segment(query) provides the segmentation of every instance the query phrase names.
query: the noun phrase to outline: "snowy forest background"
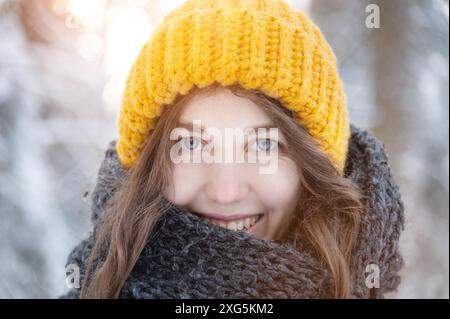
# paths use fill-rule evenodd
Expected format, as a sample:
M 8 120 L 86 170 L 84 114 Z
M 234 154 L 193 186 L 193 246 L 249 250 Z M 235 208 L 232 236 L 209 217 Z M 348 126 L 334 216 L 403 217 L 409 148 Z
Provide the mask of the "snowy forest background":
M 165 14 L 183 2 L 178 0 L 0 0 L 0 298 L 54 298 L 67 291 L 64 266 L 70 249 L 87 235 L 90 228 L 89 197 L 84 194 L 92 189 L 103 153 L 109 141 L 116 138 L 116 119 L 125 78 L 135 56 L 155 26 Z M 389 297 L 396 298 L 449 298 L 449 146 L 449 0 L 315 0 L 311 1 L 287 0 L 295 8 L 305 10 L 321 28 L 336 53 L 347 94 L 351 123 L 372 132 L 385 143 L 393 173 L 400 187 L 406 207 L 407 228 L 401 238 L 401 249 L 406 260 L 400 290 Z M 380 28 L 370 29 L 365 26 L 367 4 L 374 3 L 380 7 Z

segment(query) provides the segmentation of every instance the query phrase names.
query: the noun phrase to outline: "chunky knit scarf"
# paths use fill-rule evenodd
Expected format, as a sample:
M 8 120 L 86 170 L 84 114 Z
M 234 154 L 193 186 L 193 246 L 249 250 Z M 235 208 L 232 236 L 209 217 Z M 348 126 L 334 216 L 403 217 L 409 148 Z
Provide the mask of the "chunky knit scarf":
M 332 298 L 332 282 L 330 272 L 306 248 L 292 245 L 287 241 L 269 241 L 241 232 L 232 231 L 206 222 L 199 217 L 172 204 L 169 210 L 161 217 L 120 293 L 119 298 Z M 351 135 L 345 172 L 345 176 L 358 184 L 369 198 L 366 202 L 366 208 L 356 250 L 351 265 L 355 271 L 353 293 L 356 298 L 384 298 L 383 294 L 396 289 L 401 281 L 398 272 L 404 263 L 398 249 L 399 236 L 404 227 L 404 208 L 398 188 L 391 174 L 383 144 L 372 135 L 351 125 Z M 92 219 L 94 227 L 89 237 L 76 246 L 70 254 L 66 265 L 74 264 L 79 266 L 83 275 L 104 212 L 105 204 L 118 188 L 125 173 L 118 161 L 114 140 L 109 145 L 99 171 L 97 183 L 92 195 Z M 365 284 L 370 274 L 374 275 L 371 263 L 379 268 L 379 288 Z M 78 298 L 80 289 L 73 289 L 61 298 Z

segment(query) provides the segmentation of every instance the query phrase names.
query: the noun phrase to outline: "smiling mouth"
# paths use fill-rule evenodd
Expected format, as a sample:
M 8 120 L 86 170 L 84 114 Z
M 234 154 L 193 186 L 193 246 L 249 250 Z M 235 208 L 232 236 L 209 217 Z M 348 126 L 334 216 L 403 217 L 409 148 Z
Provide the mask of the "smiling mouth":
M 216 218 L 199 213 L 192 212 L 197 216 L 209 223 L 215 225 L 220 226 L 227 229 L 236 231 L 253 232 L 265 214 L 260 214 L 250 215 L 246 217 L 230 220 L 225 220 Z
M 193 213 L 209 223 L 220 226 L 227 229 L 235 231 L 241 231 L 250 233 L 254 232 L 257 225 L 263 217 L 265 215 L 263 214 L 252 215 L 247 217 L 227 221 L 219 219 L 209 217 L 199 213 Z

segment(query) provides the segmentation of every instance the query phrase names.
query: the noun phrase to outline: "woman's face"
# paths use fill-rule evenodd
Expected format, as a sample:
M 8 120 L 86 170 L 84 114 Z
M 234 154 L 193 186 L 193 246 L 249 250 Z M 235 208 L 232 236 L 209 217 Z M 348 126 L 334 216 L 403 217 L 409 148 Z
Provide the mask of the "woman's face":
M 298 200 L 299 186 L 298 172 L 295 163 L 283 153 L 286 140 L 279 129 L 278 136 L 269 134 L 269 129 L 258 131 L 257 127 L 270 128 L 275 126 L 268 115 L 258 106 L 248 99 L 236 96 L 226 89 L 219 89 L 208 94 L 197 94 L 184 105 L 177 128 L 184 128 L 184 135 L 175 139 L 176 151 L 170 155 L 173 162 L 173 189 L 167 190 L 164 195 L 175 204 L 203 217 L 209 222 L 236 231 L 245 231 L 264 239 L 277 239 L 287 226 Z M 215 156 L 213 161 L 202 158 L 193 161 L 194 156 L 204 155 L 206 151 Z M 231 128 L 237 135 L 243 134 L 245 138 L 229 137 Z M 199 121 L 204 131 L 193 126 L 193 121 Z M 268 160 L 272 160 L 270 168 L 264 172 L 262 165 L 268 166 Z M 256 160 L 248 160 L 250 152 L 256 154 Z M 255 130 L 246 130 L 246 128 L 255 128 Z

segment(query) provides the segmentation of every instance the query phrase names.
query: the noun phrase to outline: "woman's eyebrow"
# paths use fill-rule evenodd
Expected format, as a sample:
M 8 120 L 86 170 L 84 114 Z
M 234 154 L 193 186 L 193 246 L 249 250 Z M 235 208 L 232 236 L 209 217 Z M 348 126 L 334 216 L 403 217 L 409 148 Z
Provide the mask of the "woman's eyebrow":
M 185 122 L 178 122 L 176 127 L 179 128 L 184 128 L 192 131 L 193 127 L 194 127 L 194 123 L 192 121 L 191 123 Z M 202 133 L 204 130 L 204 129 L 203 125 L 197 125 L 200 129 Z
M 268 123 L 266 124 L 255 125 L 253 126 L 247 127 L 244 129 L 252 129 L 256 130 L 260 128 L 267 129 L 276 128 L 278 127 L 274 124 L 272 123 Z M 192 121 L 191 123 L 185 122 L 179 122 L 177 125 L 177 127 L 181 128 L 185 128 L 189 130 L 192 130 L 193 126 L 194 123 Z M 206 128 L 202 125 L 198 125 L 197 123 L 197 126 L 200 130 L 202 133 L 205 129 Z M 231 127 L 235 129 L 238 127 Z
M 274 128 L 278 128 L 275 124 L 271 123 L 268 124 L 258 125 L 257 125 L 250 127 L 247 128 L 251 129 L 255 129 L 255 130 L 260 128 L 269 129 Z

